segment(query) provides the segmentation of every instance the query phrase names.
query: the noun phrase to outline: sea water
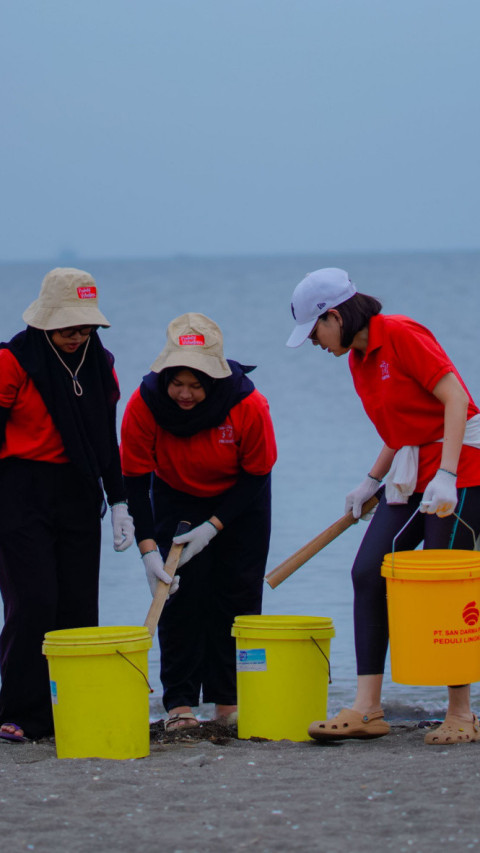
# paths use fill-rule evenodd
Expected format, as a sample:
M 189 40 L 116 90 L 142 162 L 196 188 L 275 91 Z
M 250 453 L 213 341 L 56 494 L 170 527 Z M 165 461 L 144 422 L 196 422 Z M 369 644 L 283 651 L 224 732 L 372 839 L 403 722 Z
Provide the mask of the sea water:
M 126 402 L 165 343 L 165 330 L 171 319 L 187 311 L 202 312 L 213 318 L 222 328 L 226 356 L 257 367 L 251 378 L 269 401 L 278 445 L 278 459 L 273 472 L 273 525 L 267 572 L 343 515 L 345 495 L 365 477 L 382 444 L 354 392 L 346 357 L 337 358 L 308 343 L 295 350 L 284 346 L 293 324 L 290 309 L 291 292 L 308 271 L 324 266 L 345 267 L 359 290 L 379 297 L 385 313 L 404 313 L 429 327 L 452 358 L 476 400 L 480 403 L 480 253 L 476 252 L 438 253 L 199 258 L 185 256 L 156 260 L 74 260 L 70 264 L 90 271 L 97 280 L 101 308 L 112 327 L 101 331 L 102 341 L 115 355 L 122 396 L 119 406 L 119 423 Z M 351 565 L 367 525 L 363 521 L 350 528 L 274 590 L 265 584 L 264 613 L 331 616 L 337 633 L 331 644 L 332 683 L 329 692 L 329 712 L 333 713 L 352 700 L 355 687 L 355 662 L 352 620 Z M 100 606 L 101 625 L 143 624 L 151 598 L 136 546 L 123 553 L 114 553 L 109 512 L 103 521 Z M 2 302 L 1 339 L 7 340 L 24 326 L 20 315 L 37 296 L 43 275 L 58 263 L 0 264 Z M 446 689 L 439 687 L 417 687 L 393 684 L 387 667 L 383 695 L 387 717 L 408 719 L 440 716 L 445 710 Z M 149 677 L 155 692 L 151 699 L 152 720 L 162 715 L 158 644 L 155 639 L 149 662 Z M 480 689 L 473 686 L 474 704 L 480 705 Z M 200 713 L 209 717 L 212 708 L 201 706 Z

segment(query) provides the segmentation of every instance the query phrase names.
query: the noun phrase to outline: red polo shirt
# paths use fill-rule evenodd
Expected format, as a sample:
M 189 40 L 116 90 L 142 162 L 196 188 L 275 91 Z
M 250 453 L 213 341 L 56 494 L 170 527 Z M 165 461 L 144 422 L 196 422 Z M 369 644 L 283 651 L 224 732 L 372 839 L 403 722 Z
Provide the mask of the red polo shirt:
M 5 440 L 0 448 L 0 459 L 12 456 L 31 460 L 58 463 L 65 463 L 70 461 L 65 451 L 62 438 L 38 390 L 30 377 L 20 365 L 11 351 L 7 349 L 0 349 L 0 406 L 10 410 L 5 431 Z M 118 379 L 114 369 L 113 374 L 118 385 Z
M 36 387 L 29 376 L 20 365 L 14 355 L 7 349 L 0 349 L 0 406 L 10 409 L 9 417 L 6 425 L 5 440 L 0 449 L 0 458 L 13 456 L 31 460 L 64 463 L 70 461 L 64 450 L 62 439 Z
M 276 460 L 276 444 L 267 400 L 256 389 L 231 409 L 224 423 L 217 427 L 203 430 L 192 436 L 178 437 L 160 427 L 137 389 L 133 394 L 126 407 L 121 430 L 121 457 L 124 476 L 139 476 L 153 471 L 172 488 L 200 497 L 218 496 L 236 483 L 240 470 L 256 475 L 264 475 L 270 472 Z
M 406 445 L 420 446 L 419 469 L 416 491 L 423 491 L 439 467 L 442 449 L 439 439 L 443 438 L 444 422 L 444 405 L 431 393 L 441 378 L 451 372 L 458 378 L 469 397 L 467 420 L 480 413 L 455 367 L 431 332 L 419 323 L 400 315 L 385 316 L 380 314 L 370 319 L 368 344 L 365 356 L 356 349 L 349 352 L 349 363 L 355 387 L 361 399 L 366 412 L 386 445 L 396 450 Z M 459 487 L 480 485 L 480 450 L 463 445 L 460 458 L 457 483 Z

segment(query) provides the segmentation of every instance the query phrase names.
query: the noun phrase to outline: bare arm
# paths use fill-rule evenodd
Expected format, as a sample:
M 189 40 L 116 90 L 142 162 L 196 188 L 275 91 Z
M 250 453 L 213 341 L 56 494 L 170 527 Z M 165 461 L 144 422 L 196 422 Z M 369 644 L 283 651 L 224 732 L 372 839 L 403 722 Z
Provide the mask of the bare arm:
M 157 544 L 155 540 L 147 538 L 142 540 L 138 544 L 139 551 L 142 556 L 147 553 L 152 551 L 157 550 Z
M 452 373 L 448 373 L 439 381 L 433 390 L 433 394 L 444 406 L 444 436 L 440 466 L 456 475 L 456 473 L 464 436 L 468 406 L 468 396 L 456 376 Z
M 389 471 L 393 461 L 396 451 L 390 448 L 386 445 L 384 445 L 378 457 L 369 472 L 370 476 L 380 481 Z

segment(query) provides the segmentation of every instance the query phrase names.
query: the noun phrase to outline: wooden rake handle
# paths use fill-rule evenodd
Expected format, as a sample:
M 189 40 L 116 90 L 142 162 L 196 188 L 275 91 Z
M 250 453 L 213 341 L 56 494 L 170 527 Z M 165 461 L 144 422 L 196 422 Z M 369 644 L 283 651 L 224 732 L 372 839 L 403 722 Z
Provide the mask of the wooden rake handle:
M 156 590 L 146 618 L 144 624 L 148 629 L 153 638 L 165 603 L 168 597 L 170 588 L 169 584 L 159 580 L 157 584 Z M 175 574 L 184 545 L 172 544 L 168 555 L 164 565 L 164 569 L 172 579 Z M 177 536 L 187 533 L 191 526 L 190 522 L 184 521 L 180 521 L 174 535 Z
M 358 520 L 353 517 L 352 511 L 349 512 L 326 529 L 267 574 L 264 578 L 272 589 L 276 588 L 280 583 L 288 577 L 328 544 L 336 538 Z M 361 516 L 363 516 L 369 512 L 379 503 L 378 497 L 374 496 L 363 504 Z

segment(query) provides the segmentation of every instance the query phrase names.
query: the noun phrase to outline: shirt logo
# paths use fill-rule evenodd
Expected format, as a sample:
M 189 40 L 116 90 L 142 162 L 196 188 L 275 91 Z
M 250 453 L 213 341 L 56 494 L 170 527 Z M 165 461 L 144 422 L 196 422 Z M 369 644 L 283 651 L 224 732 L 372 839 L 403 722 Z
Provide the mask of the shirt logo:
M 225 424 L 218 427 L 220 433 L 219 435 L 218 442 L 221 444 L 234 444 L 234 433 L 233 426 L 229 424 Z
M 97 290 L 95 286 L 82 286 L 77 288 L 77 294 L 79 299 L 97 299 Z
M 380 363 L 381 377 L 382 381 L 390 378 L 389 367 L 389 366 L 388 362 L 383 361 Z
M 203 335 L 189 334 L 187 335 L 180 335 L 178 341 L 180 346 L 205 346 L 205 339 Z

